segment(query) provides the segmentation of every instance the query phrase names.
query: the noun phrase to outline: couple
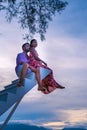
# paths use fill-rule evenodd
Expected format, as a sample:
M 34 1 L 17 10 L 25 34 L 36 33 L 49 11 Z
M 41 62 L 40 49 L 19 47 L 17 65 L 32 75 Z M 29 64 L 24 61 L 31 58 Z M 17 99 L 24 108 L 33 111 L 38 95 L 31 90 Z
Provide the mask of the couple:
M 53 73 L 51 69 L 48 66 L 47 68 L 47 64 L 44 61 L 40 59 L 37 52 L 35 48 L 37 47 L 37 41 L 38 40 L 34 39 L 32 40 L 31 40 L 30 44 L 28 43 L 23 44 L 22 47 L 23 52 L 18 54 L 16 60 L 16 73 L 19 78 L 18 86 L 20 86 L 18 87 L 22 86 L 23 80 L 26 74 L 28 74 L 32 72 L 36 73 L 35 74 L 38 85 L 38 90 L 47 91 L 49 92 L 48 86 L 52 86 L 50 87 L 56 86 L 54 87 L 62 89 L 66 88 L 60 85 L 55 81 L 53 77 Z M 41 81 L 40 75 L 40 71 L 39 68 L 41 67 L 46 68 L 51 70 L 51 73 L 45 78 Z M 28 52 L 30 52 L 30 53 L 28 56 Z

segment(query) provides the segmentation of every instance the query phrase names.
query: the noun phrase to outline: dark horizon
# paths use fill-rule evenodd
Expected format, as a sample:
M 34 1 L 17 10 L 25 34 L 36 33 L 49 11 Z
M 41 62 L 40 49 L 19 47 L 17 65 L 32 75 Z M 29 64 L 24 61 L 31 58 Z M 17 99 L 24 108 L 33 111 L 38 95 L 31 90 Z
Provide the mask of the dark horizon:
M 16 123 L 10 123 L 6 125 L 4 129 L 5 130 L 20 130 L 18 129 L 25 130 L 30 130 L 28 129 L 33 130 L 53 130 L 51 129 L 40 126 L 37 126 L 28 124 Z M 70 128 L 69 126 L 66 128 L 61 129 L 59 128 L 55 130 L 86 130 L 86 128 L 81 128 L 83 127 L 74 128 L 76 127 Z M 1 123 L 0 126 L 1 128 Z
M 53 129 L 48 129 L 41 126 L 30 125 L 26 124 L 18 123 L 10 123 L 6 125 L 4 129 L 5 130 L 20 130 L 18 129 L 23 130 L 30 130 L 28 129 L 33 130 L 51 130 Z M 0 126 L 1 128 L 1 123 Z

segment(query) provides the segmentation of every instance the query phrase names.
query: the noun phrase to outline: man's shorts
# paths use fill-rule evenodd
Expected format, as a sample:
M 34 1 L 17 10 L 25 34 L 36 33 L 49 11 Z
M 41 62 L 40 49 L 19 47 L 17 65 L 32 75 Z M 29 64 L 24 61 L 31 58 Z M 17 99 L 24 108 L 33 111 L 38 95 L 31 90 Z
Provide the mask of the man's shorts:
M 19 65 L 16 69 L 16 73 L 19 78 L 21 73 L 21 72 L 23 68 L 23 65 Z M 26 76 L 32 72 L 30 68 L 29 67 L 26 73 Z

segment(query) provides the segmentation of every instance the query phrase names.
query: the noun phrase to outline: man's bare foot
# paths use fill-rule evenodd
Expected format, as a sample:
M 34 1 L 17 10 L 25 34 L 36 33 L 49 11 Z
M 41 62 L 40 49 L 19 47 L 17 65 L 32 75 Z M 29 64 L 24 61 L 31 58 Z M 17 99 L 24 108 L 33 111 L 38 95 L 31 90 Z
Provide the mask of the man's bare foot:
M 22 85 L 22 82 L 19 81 L 17 85 L 19 87 L 23 86 Z

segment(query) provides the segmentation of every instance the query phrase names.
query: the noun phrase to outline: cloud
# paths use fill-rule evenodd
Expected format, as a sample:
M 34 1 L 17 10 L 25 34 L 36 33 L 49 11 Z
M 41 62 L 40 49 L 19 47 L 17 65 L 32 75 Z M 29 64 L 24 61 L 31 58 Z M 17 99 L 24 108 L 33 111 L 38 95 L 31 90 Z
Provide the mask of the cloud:
M 52 129 L 52 130 L 55 129 L 55 130 L 61 129 L 61 130 L 65 128 L 84 128 L 85 130 L 86 126 L 87 126 L 87 110 L 86 109 L 56 109 L 56 110 L 54 110 L 54 115 L 51 115 L 51 112 L 50 115 L 51 115 L 49 118 L 49 114 L 48 114 L 49 112 L 47 113 L 47 116 L 45 115 L 45 113 L 42 113 L 42 116 L 41 117 L 39 113 L 37 114 L 37 118 L 36 118 L 36 114 L 35 113 L 33 113 L 33 117 L 35 117 L 35 118 L 31 118 L 32 113 L 31 115 L 28 114 L 28 115 L 25 114 L 26 117 L 26 119 L 24 120 L 24 117 L 23 120 L 20 119 L 22 118 L 22 114 L 21 117 L 19 117 L 19 119 L 17 119 L 17 117 L 15 119 L 13 119 L 10 122 L 12 125 L 17 125 L 18 124 L 20 125 L 20 124 L 23 124 L 23 125 L 28 125 L 28 126 L 36 126 L 40 128 L 42 126 L 43 129 L 44 127 L 49 129 Z M 51 118 L 51 116 L 53 117 Z M 28 116 L 28 119 L 27 116 Z M 44 116 L 45 116 L 45 117 Z
M 5 87 L 7 85 L 12 84 L 10 83 L 18 77 L 16 76 L 14 68 L 9 68 L 7 65 L 4 69 L 4 66 L 2 67 L 0 67 L 0 90 L 2 90 L 4 86 Z M 5 65 L 7 64 L 3 64 Z
M 76 128 L 80 128 L 78 129 L 83 128 L 85 129 L 87 125 L 87 113 L 86 115 L 87 111 L 86 109 L 81 110 L 83 109 L 79 110 L 81 109 L 74 110 L 76 109 L 72 110 L 74 109 L 71 110 L 61 110 L 55 111 L 55 115 L 57 115 L 57 117 L 56 121 L 52 122 L 50 122 L 44 123 L 44 126 L 48 126 L 51 127 L 51 128 L 56 130 L 60 128 L 60 129 L 67 128 L 74 128 L 72 129 Z M 58 120 L 60 121 L 57 121 Z
M 49 63 L 55 66 L 57 65 L 61 65 L 63 67 L 72 68 L 70 69 L 75 68 L 85 68 L 83 67 L 87 68 L 86 65 L 87 67 L 87 62 L 85 62 L 87 59 L 86 54 L 87 56 L 87 50 L 86 52 L 87 45 L 85 40 L 84 43 L 82 39 L 82 41 L 80 40 L 70 38 L 66 37 L 65 39 L 64 37 L 62 41 L 62 38 L 58 38 L 60 39 L 56 38 L 56 39 L 52 41 L 48 40 L 48 44 L 47 42 L 46 47 L 44 47 L 44 52 L 47 53 L 47 57 L 46 55 L 48 62 Z M 51 45 L 49 44 L 52 43 Z

